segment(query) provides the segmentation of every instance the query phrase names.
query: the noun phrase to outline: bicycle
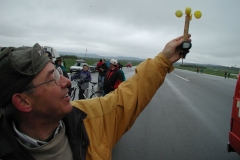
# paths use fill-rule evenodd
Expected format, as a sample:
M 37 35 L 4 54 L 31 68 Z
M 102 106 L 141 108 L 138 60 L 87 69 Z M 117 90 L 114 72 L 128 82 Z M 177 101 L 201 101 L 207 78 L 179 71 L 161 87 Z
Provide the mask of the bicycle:
M 94 88 L 97 83 L 98 82 L 89 82 L 91 85 L 91 89 L 90 87 L 86 89 L 83 95 L 85 99 L 90 99 L 95 97 L 99 97 L 102 96 L 102 91 L 95 91 L 95 89 Z M 74 100 L 76 93 L 77 90 L 79 90 L 79 85 L 77 84 L 81 81 L 78 79 L 74 79 L 72 82 L 72 91 L 71 96 L 70 96 L 72 101 Z
M 97 90 L 99 91 L 95 91 L 94 86 L 95 88 L 95 85 L 99 83 L 96 82 L 88 82 L 91 83 L 91 89 L 90 87 L 86 89 L 83 95 L 84 95 L 85 99 L 90 99 L 95 97 L 99 97 L 102 96 L 102 91 Z
M 76 92 L 76 90 L 79 90 L 79 86 L 78 85 L 79 79 L 74 79 L 72 82 L 72 88 L 71 97 L 70 95 L 72 102 L 74 100 Z

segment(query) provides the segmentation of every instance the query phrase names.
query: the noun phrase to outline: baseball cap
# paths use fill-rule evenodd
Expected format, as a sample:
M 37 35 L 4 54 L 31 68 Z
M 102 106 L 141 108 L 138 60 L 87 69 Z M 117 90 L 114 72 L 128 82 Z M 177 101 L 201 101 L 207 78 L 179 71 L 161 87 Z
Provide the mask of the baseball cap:
M 1 99 L 0 108 L 7 106 L 11 101 L 12 97 L 15 93 L 19 93 L 23 92 L 25 88 L 34 78 L 47 64 L 50 60 L 41 46 L 37 43 L 32 47 L 21 47 L 17 48 L 13 47 L 9 47 L 0 52 L 0 74 L 5 76 L 0 76 L 0 95 Z
M 117 60 L 113 59 L 111 59 L 110 62 L 111 64 L 116 65 L 118 64 Z

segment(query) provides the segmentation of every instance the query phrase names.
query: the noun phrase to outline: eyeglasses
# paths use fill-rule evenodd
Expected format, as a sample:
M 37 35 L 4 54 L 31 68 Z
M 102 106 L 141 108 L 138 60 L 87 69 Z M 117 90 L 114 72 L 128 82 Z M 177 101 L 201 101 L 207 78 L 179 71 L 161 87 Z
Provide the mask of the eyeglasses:
M 61 70 L 57 69 L 55 69 L 53 73 L 53 79 L 46 81 L 37 85 L 26 88 L 25 91 L 27 91 L 31 89 L 35 88 L 44 84 L 54 81 L 57 86 L 60 86 L 61 82 L 60 84 L 60 76 L 63 75 Z

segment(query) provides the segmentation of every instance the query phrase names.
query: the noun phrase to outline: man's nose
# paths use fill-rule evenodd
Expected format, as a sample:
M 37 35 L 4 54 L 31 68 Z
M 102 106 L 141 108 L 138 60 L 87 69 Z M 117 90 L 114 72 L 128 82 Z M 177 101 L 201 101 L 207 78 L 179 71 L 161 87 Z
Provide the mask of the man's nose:
M 71 85 L 71 83 L 70 79 L 66 78 L 65 76 L 61 75 L 61 87 L 64 88 L 65 88 Z

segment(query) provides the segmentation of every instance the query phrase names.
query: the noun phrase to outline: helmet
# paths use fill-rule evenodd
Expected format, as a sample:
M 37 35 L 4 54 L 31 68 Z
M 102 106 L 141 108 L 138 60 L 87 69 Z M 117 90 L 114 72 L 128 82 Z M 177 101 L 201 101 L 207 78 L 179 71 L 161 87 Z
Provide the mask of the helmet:
M 118 62 L 116 61 L 118 60 L 112 59 L 110 61 L 111 64 L 116 65 L 117 65 Z

